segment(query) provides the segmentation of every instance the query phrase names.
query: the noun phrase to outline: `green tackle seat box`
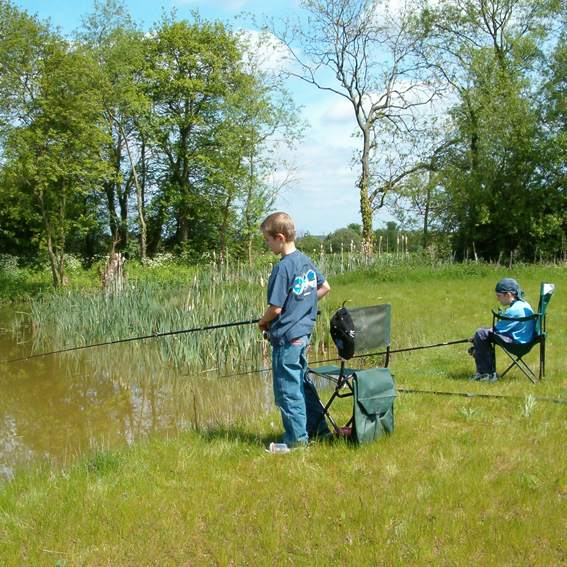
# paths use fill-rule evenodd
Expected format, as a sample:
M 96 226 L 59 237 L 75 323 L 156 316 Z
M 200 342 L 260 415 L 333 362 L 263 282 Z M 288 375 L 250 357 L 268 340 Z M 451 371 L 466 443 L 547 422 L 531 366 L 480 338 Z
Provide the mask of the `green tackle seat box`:
M 392 434 L 394 430 L 394 401 L 397 396 L 393 376 L 388 368 L 374 368 L 366 370 L 356 370 L 353 375 L 354 413 L 354 433 L 359 444 L 370 442 L 380 438 L 387 434 Z

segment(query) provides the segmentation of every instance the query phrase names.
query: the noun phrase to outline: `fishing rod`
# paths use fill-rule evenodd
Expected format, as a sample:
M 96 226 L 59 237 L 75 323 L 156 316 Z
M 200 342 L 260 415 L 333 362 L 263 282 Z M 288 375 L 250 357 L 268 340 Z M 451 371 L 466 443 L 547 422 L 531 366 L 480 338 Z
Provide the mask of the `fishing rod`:
M 358 355 L 355 355 L 351 358 L 362 358 L 374 356 L 385 355 L 396 353 L 407 352 L 417 350 L 433 348 L 450 345 L 463 343 L 472 341 L 468 338 L 454 341 L 450 341 L 429 345 L 414 347 L 409 347 L 405 348 L 379 352 L 375 353 L 370 353 Z M 323 362 L 328 362 L 326 361 L 320 361 Z
M 471 339 L 468 338 L 464 339 L 439 343 L 433 345 L 429 345 L 416 347 L 410 347 L 402 349 L 390 350 L 390 354 L 395 353 L 406 352 L 416 350 L 432 348 L 468 342 L 471 342 Z
M 414 350 L 424 349 L 467 342 L 470 342 L 470 339 L 464 339 L 460 340 L 440 343 L 434 345 L 430 345 L 415 347 L 411 347 L 403 349 L 391 350 L 390 349 L 389 354 Z M 258 373 L 266 372 L 273 369 L 270 367 L 258 369 L 230 374 L 218 377 L 217 379 L 222 379 Z M 332 362 L 336 362 L 340 360 L 340 358 L 336 357 L 335 358 L 322 360 L 311 361 L 310 365 L 327 363 Z M 372 356 L 388 355 L 387 351 L 354 356 L 351 358 L 360 358 Z
M 175 331 L 156 333 L 149 335 L 128 338 L 74 347 L 36 354 L 15 359 L 7 360 L 0 363 L 0 365 L 29 360 L 35 358 L 91 348 L 129 342 L 182 334 L 239 326 L 248 325 L 258 323 L 260 319 L 213 325 Z
M 110 345 L 148 339 L 203 331 L 247 325 L 258 323 L 261 319 L 254 319 L 245 321 L 228 323 L 175 331 L 159 333 L 148 335 L 116 340 L 81 346 L 57 350 L 4 361 L 0 363 L 2 365 L 15 362 L 26 361 L 30 359 L 90 348 Z M 265 340 L 269 339 L 269 333 L 263 331 L 263 337 Z M 317 311 L 318 316 L 321 311 Z

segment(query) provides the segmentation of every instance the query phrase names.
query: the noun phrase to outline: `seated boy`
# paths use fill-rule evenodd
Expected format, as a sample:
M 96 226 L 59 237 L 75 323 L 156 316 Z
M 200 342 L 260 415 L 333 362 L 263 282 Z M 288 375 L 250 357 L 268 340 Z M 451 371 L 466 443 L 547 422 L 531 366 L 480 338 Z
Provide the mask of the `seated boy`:
M 322 412 L 321 404 L 310 388 L 304 388 L 304 378 L 307 371 L 306 349 L 309 344 L 317 313 L 318 301 L 330 290 L 330 286 L 309 258 L 294 247 L 295 232 L 292 220 L 286 213 L 279 212 L 268 216 L 260 227 L 267 245 L 273 253 L 282 256 L 273 268 L 269 278 L 267 294 L 268 307 L 258 324 L 261 331 L 268 332 L 272 348 L 273 384 L 275 403 L 280 408 L 284 430 L 284 443 L 291 445 L 308 443 L 308 433 L 319 418 Z M 326 421 L 322 418 L 315 435 L 324 436 L 331 434 Z
M 492 347 L 492 337 L 496 335 L 505 342 L 522 344 L 531 341 L 534 331 L 535 321 L 511 321 L 499 320 L 493 328 L 484 328 L 478 329 L 472 340 L 474 346 L 471 353 L 475 359 L 477 374 L 471 376 L 470 380 L 493 382 L 498 381 L 498 375 L 494 366 Z M 519 318 L 526 317 L 533 314 L 533 310 L 529 303 L 523 300 L 524 295 L 518 283 L 513 278 L 504 278 L 498 282 L 495 289 L 497 301 L 503 306 L 508 308 L 505 312 L 505 317 Z

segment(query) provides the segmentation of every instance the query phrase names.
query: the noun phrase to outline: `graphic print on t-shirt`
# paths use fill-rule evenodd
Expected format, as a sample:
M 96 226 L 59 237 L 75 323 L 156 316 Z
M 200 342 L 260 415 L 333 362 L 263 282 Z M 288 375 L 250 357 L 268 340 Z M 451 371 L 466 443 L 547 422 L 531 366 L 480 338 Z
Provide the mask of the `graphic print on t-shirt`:
M 294 281 L 293 290 L 294 295 L 297 300 L 303 300 L 305 296 L 309 295 L 313 289 L 316 289 L 317 285 L 317 277 L 313 269 L 309 269 L 304 273 L 296 277 Z

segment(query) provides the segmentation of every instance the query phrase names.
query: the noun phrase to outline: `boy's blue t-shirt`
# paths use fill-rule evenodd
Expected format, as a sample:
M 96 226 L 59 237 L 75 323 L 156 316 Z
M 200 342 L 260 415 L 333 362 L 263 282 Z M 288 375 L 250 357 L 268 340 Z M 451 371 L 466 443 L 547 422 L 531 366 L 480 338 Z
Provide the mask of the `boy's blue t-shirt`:
M 497 333 L 510 337 L 516 343 L 524 344 L 529 342 L 533 337 L 535 325 L 535 320 L 520 322 L 499 320 L 495 325 L 495 329 Z M 533 315 L 533 310 L 530 304 L 520 299 L 516 299 L 504 313 L 505 317 L 519 318 Z
M 269 279 L 267 297 L 268 303 L 283 308 L 278 317 L 271 322 L 270 329 L 270 342 L 272 346 L 281 346 L 295 339 L 312 333 L 317 313 L 317 288 L 325 282 L 325 278 L 313 264 L 309 257 L 297 250 L 284 256 L 273 268 Z

